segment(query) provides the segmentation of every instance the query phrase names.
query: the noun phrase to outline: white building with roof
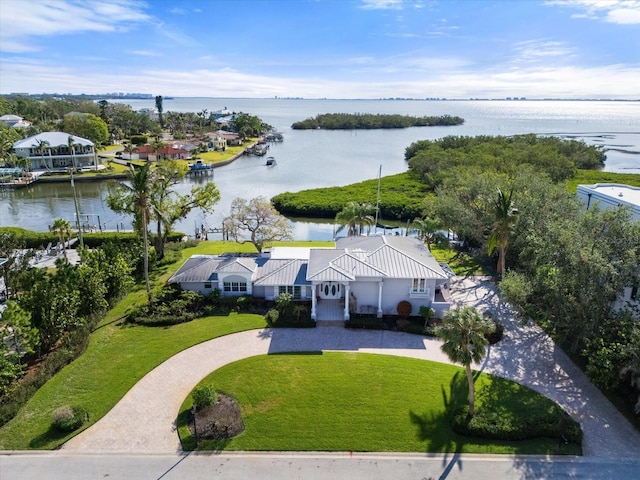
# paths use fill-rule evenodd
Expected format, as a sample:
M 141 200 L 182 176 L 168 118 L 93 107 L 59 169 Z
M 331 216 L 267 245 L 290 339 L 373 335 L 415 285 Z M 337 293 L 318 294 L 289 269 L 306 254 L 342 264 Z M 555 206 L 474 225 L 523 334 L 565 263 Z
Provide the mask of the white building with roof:
M 16 155 L 21 158 L 28 158 L 31 163 L 30 170 L 35 171 L 43 170 L 52 171 L 66 171 L 68 167 L 83 168 L 98 168 L 98 159 L 93 142 L 83 138 L 63 132 L 45 132 L 20 140 L 14 143 L 13 147 Z
M 640 188 L 627 185 L 619 184 L 600 183 L 592 185 L 578 185 L 577 192 L 578 197 L 588 209 L 597 203 L 601 209 L 616 208 L 621 206 L 625 206 L 629 208 L 633 219 L 640 219 Z
M 178 283 L 181 288 L 207 294 L 218 288 L 222 296 L 251 295 L 273 301 L 282 293 L 291 293 L 295 301 L 311 301 L 311 317 L 315 320 L 348 320 L 352 313 L 373 314 L 377 316 L 396 315 L 399 302 L 408 302 L 411 306 L 411 315 L 418 315 L 421 306 L 430 306 L 439 318 L 450 308 L 447 288 L 449 277 L 421 241 L 415 238 L 395 236 L 343 237 L 336 241 L 335 248 L 275 248 L 269 253 L 257 254 L 201 255 L 193 256 L 169 279 L 169 283 Z
M 577 191 L 578 198 L 582 201 L 587 209 L 592 208 L 594 205 L 598 205 L 600 209 L 605 209 L 618 208 L 623 206 L 628 208 L 634 221 L 640 221 L 640 188 L 621 184 L 596 184 L 594 185 L 579 185 Z M 639 285 L 635 284 L 624 289 L 617 298 L 615 302 L 615 307 L 618 308 L 629 306 L 640 308 L 640 290 Z

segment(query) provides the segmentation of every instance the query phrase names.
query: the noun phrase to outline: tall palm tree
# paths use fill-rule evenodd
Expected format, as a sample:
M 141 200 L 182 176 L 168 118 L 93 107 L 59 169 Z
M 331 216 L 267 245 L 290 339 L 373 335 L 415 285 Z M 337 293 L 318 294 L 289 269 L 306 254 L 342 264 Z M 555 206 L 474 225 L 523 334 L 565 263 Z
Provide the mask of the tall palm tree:
M 151 292 L 150 287 L 148 261 L 149 257 L 148 246 L 148 227 L 151 216 L 151 207 L 150 200 L 152 185 L 152 177 L 150 167 L 150 163 L 146 162 L 142 167 L 138 168 L 131 166 L 128 174 L 129 186 L 125 183 L 110 184 L 108 188 L 107 203 L 110 208 L 116 212 L 133 214 L 135 219 L 135 227 L 142 234 L 143 242 L 143 254 L 145 282 L 148 300 L 151 301 Z
M 51 228 L 52 232 L 57 233 L 62 248 L 64 257 L 67 258 L 66 250 L 65 245 L 66 238 L 70 236 L 71 231 L 71 227 L 70 223 L 66 220 L 59 218 L 55 219 Z
M 355 236 L 362 235 L 366 226 L 370 227 L 376 222 L 372 214 L 375 212 L 375 207 L 368 203 L 360 203 L 353 201 L 347 203 L 343 209 L 337 214 L 335 220 L 340 226 L 336 232 L 337 233 L 341 231 L 346 227 L 348 236 Z
M 464 365 L 467 376 L 469 391 L 468 395 L 469 407 L 468 412 L 470 416 L 474 414 L 475 391 L 473 374 L 471 368 L 471 362 L 478 363 L 484 358 L 488 341 L 484 335 L 494 330 L 494 325 L 483 317 L 481 313 L 473 307 L 465 307 L 461 309 L 451 310 L 444 315 L 441 326 L 437 328 L 436 333 L 444 342 L 441 347 L 442 351 L 447 355 L 452 362 Z
M 507 196 L 498 187 L 496 197 L 494 197 L 491 206 L 494 219 L 493 230 L 491 235 L 488 240 L 488 252 L 491 256 L 497 248 L 498 250 L 498 257 L 497 270 L 500 272 L 503 280 L 506 272 L 506 254 L 510 239 L 513 233 L 513 229 L 519 217 L 519 210 L 514 206 L 513 197 L 513 188 Z

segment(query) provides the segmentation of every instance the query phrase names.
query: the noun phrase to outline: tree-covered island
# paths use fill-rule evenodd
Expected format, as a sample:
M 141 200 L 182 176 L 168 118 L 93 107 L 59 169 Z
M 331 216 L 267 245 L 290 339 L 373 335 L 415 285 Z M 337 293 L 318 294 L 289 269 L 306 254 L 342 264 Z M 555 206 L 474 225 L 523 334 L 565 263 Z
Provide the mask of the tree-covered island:
M 314 118 L 310 118 L 292 124 L 292 129 L 315 129 L 338 130 L 367 129 L 386 129 L 431 126 L 449 126 L 460 125 L 464 123 L 464 119 L 460 117 L 447 115 L 439 116 L 427 116 L 419 117 L 395 114 L 370 114 L 358 113 L 354 114 L 340 113 L 331 113 L 329 114 L 319 114 Z

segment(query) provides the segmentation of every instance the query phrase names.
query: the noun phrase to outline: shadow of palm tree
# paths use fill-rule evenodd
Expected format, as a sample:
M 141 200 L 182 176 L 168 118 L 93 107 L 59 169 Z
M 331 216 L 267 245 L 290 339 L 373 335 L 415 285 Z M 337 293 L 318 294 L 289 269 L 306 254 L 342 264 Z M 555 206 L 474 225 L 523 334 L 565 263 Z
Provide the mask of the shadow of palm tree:
M 461 452 L 464 438 L 454 433 L 450 426 L 450 420 L 452 412 L 466 403 L 467 393 L 467 386 L 466 377 L 462 372 L 457 372 L 451 380 L 448 390 L 442 385 L 441 392 L 443 399 L 444 409 L 437 412 L 430 411 L 423 413 L 419 413 L 412 411 L 409 412 L 410 420 L 417 428 L 417 438 L 421 441 L 427 443 L 427 447 L 426 452 L 434 452 L 457 453 Z

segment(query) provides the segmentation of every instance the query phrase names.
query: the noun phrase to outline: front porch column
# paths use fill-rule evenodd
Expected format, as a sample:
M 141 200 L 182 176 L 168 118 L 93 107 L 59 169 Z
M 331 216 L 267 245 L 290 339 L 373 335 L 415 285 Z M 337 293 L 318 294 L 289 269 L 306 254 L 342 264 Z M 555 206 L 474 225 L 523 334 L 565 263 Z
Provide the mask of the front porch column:
M 350 289 L 350 284 L 346 284 L 345 288 L 345 292 L 344 313 L 344 320 L 349 320 L 350 316 L 349 315 L 349 309 Z
M 314 322 L 316 319 L 316 307 L 317 303 L 316 292 L 316 284 L 312 284 L 312 288 L 311 295 L 312 299 L 311 318 Z
M 378 284 L 378 303 L 377 314 L 377 318 L 382 318 L 382 313 L 383 315 L 382 308 L 382 295 L 383 283 L 381 280 Z

